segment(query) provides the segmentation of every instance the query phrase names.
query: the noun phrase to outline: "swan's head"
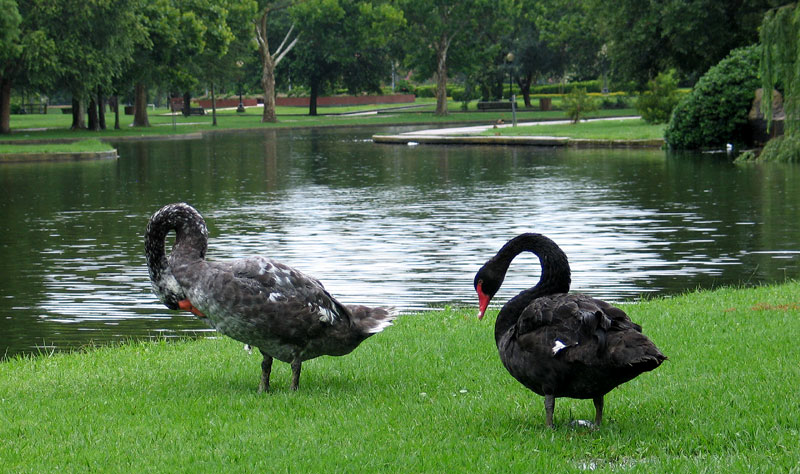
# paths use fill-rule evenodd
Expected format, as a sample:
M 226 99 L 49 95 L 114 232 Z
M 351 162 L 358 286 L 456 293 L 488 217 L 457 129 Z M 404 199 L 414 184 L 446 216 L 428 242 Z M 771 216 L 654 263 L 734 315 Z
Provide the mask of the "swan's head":
M 489 260 L 476 274 L 474 280 L 474 287 L 478 295 L 479 301 L 479 310 L 478 319 L 482 319 L 490 302 L 501 286 L 505 276 L 505 272 L 496 270 L 492 264 L 493 260 Z
M 151 274 L 151 285 L 155 294 L 161 302 L 171 310 L 176 310 L 180 309 L 179 302 L 187 299 L 183 289 L 172 274 L 171 269 L 167 268 L 154 275 Z

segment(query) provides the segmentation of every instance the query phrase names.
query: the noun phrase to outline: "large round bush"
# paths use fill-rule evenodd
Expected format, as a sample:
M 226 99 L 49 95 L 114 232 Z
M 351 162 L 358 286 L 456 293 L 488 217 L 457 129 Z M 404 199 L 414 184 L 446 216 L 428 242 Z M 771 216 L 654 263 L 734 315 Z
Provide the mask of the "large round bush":
M 665 134 L 666 141 L 671 148 L 696 149 L 723 146 L 727 143 L 742 144 L 749 140 L 747 125 L 748 113 L 756 90 L 759 86 L 758 72 L 760 51 L 757 45 L 735 50 L 719 63 L 711 68 L 697 83 L 691 93 L 682 100 L 674 109 Z

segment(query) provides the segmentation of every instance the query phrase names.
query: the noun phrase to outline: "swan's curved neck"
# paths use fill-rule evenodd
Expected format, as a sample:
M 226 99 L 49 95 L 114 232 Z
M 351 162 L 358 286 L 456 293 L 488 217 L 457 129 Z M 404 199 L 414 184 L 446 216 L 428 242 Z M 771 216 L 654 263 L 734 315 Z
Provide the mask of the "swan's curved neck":
M 568 292 L 571 283 L 569 263 L 565 254 L 554 241 L 541 234 L 522 234 L 505 244 L 493 259 L 498 270 L 505 275 L 513 259 L 522 252 L 529 251 L 537 255 L 541 266 L 541 273 L 539 282 L 533 287 L 518 294 L 504 305 L 496 320 L 495 333 L 497 339 L 515 324 L 523 310 L 536 298 L 552 294 Z
M 154 214 L 149 221 L 145 235 L 145 253 L 149 274 L 154 290 L 161 300 L 170 307 L 176 306 L 179 295 L 175 294 L 175 282 L 170 270 L 170 263 L 183 262 L 189 262 L 200 259 L 204 259 L 207 248 L 207 228 L 202 217 L 197 211 L 187 204 L 180 203 L 165 206 Z M 166 235 L 172 230 L 176 231 L 175 243 L 168 261 L 165 247 Z

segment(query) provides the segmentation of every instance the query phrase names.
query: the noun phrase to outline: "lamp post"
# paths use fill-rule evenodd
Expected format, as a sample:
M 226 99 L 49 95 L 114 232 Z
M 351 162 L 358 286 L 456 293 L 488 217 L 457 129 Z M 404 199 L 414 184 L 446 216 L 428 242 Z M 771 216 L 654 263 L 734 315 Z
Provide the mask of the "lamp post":
M 238 79 L 239 99 L 239 103 L 236 112 L 239 113 L 244 113 L 245 109 L 243 105 L 242 93 L 243 93 L 242 89 L 241 78 L 241 69 L 243 65 L 243 61 L 240 60 L 235 63 L 239 69 Z
M 513 72 L 512 63 L 514 59 L 514 55 L 511 51 L 506 55 L 506 60 L 508 64 L 509 76 L 509 99 L 511 103 L 512 115 L 512 126 L 516 127 L 516 99 L 513 93 Z
M 509 97 L 511 101 L 513 90 L 513 73 L 511 65 L 515 57 L 513 53 L 509 52 L 506 56 L 506 60 L 508 64 L 509 78 Z

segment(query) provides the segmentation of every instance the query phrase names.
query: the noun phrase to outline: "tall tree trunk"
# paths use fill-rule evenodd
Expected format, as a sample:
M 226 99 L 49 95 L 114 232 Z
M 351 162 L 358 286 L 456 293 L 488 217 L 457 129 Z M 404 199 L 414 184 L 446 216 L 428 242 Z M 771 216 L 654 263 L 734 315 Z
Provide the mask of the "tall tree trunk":
M 109 103 L 114 112 L 115 120 L 114 127 L 115 131 L 120 129 L 119 112 L 119 97 L 115 94 L 110 99 Z
M 436 45 L 437 59 L 437 69 L 435 75 L 437 87 L 436 88 L 436 104 L 435 115 L 440 116 L 448 115 L 447 104 L 447 54 L 451 40 L 444 34 Z
M 10 108 L 11 86 L 11 80 L 0 77 L 0 134 L 10 134 Z
M 105 100 L 102 93 L 102 88 L 98 87 L 97 95 L 98 113 L 98 123 L 100 130 L 106 130 L 105 109 Z
M 317 101 L 319 90 L 319 80 L 315 78 L 311 80 L 310 88 L 309 109 L 309 116 L 317 116 Z
M 72 122 L 71 129 L 74 130 L 86 129 L 85 116 L 85 110 L 84 106 L 83 101 L 76 99 L 73 95 L 72 102 Z
M 261 123 L 272 123 L 277 122 L 276 110 L 275 87 L 274 63 L 270 54 L 262 54 L 262 71 L 261 84 L 264 91 L 264 106 Z
M 528 73 L 523 76 L 517 77 L 517 83 L 520 89 L 520 93 L 522 94 L 524 102 L 526 108 L 532 107 L 530 100 L 530 90 L 532 83 L 533 78 L 532 73 Z
M 272 5 L 265 8 L 261 11 L 261 15 L 259 21 L 254 22 L 256 37 L 262 62 L 262 72 L 261 83 L 264 90 L 264 106 L 261 123 L 272 123 L 277 122 L 275 95 L 275 69 L 284 56 L 293 48 L 299 39 L 299 35 L 290 43 L 286 45 L 294 29 L 294 25 L 291 26 L 283 40 L 274 53 L 270 53 L 267 31 L 267 20 L 270 13 L 273 9 L 287 8 L 290 2 L 286 2 L 286 4 L 279 6 Z
M 133 127 L 150 127 L 147 111 L 147 91 L 144 84 L 138 83 L 135 86 L 134 113 Z
M 99 124 L 97 108 L 97 104 L 95 98 L 92 96 L 89 101 L 88 108 L 88 129 L 92 131 L 99 131 Z
M 215 83 L 211 82 L 210 87 L 211 96 L 212 114 L 212 126 L 217 126 L 216 106 L 215 95 L 214 84 Z
M 191 93 L 187 91 L 183 95 L 183 110 L 182 112 L 185 117 L 189 117 L 191 113 L 191 103 L 190 105 L 191 97 Z

